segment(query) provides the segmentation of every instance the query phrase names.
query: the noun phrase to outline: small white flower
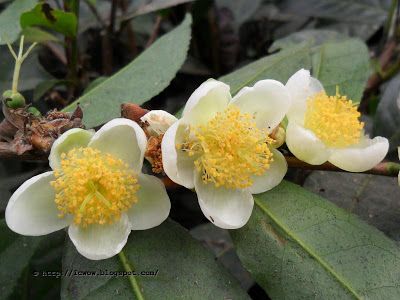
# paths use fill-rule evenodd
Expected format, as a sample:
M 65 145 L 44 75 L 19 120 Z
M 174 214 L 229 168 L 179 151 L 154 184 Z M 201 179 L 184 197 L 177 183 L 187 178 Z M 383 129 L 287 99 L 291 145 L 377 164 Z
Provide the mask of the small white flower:
M 157 226 L 167 218 L 170 210 L 170 202 L 164 186 L 156 177 L 140 173 L 147 142 L 145 134 L 138 124 L 127 119 L 114 119 L 106 124 L 97 132 L 80 129 L 71 129 L 59 137 L 53 144 L 49 158 L 50 167 L 54 170 L 33 177 L 20 186 L 10 199 L 5 214 L 7 225 L 14 231 L 23 235 L 38 236 L 47 234 L 69 226 L 69 236 L 79 252 L 85 257 L 95 260 L 109 258 L 120 252 L 126 243 L 131 230 L 142 230 Z
M 365 135 L 363 129 L 363 123 L 359 121 L 360 114 L 350 100 L 338 94 L 334 96 L 327 96 L 321 83 L 310 75 L 309 71 L 302 69 L 295 73 L 288 81 L 286 85 L 291 95 L 292 105 L 287 116 L 289 121 L 286 133 L 286 143 L 289 149 L 297 158 L 310 164 L 318 165 L 327 161 L 344 170 L 352 172 L 362 172 L 372 168 L 384 159 L 388 151 L 389 144 L 387 139 L 382 137 L 376 137 L 372 139 Z
M 190 189 L 196 190 L 200 206 L 205 216 L 218 227 L 229 229 L 239 228 L 246 224 L 251 215 L 254 202 L 252 194 L 262 193 L 273 188 L 281 182 L 287 170 L 287 163 L 282 154 L 271 146 L 274 141 L 268 136 L 284 117 L 290 106 L 290 96 L 284 85 L 274 80 L 263 80 L 258 82 L 252 87 L 245 87 L 232 99 L 229 90 L 229 86 L 219 81 L 210 79 L 197 88 L 187 102 L 181 119 L 170 127 L 165 134 L 162 143 L 163 166 L 165 172 L 171 180 Z

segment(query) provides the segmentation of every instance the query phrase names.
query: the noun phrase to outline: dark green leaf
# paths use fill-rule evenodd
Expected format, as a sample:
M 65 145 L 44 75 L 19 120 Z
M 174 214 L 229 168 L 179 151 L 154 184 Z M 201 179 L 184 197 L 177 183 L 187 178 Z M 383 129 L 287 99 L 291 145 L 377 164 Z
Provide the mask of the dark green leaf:
M 28 267 L 30 261 L 40 243 L 41 238 L 35 237 L 28 237 L 19 235 L 13 232 L 8 228 L 4 219 L 3 218 L 0 222 L 0 284 L 1 298 L 6 299 L 12 294 L 17 286 L 19 278 L 23 275 L 24 270 Z
M 47 80 L 43 81 L 36 86 L 33 93 L 33 101 L 35 102 L 39 100 L 42 97 L 51 89 L 55 86 L 58 85 L 62 84 L 66 84 L 69 82 L 65 80 L 53 79 L 49 79 L 51 80 Z
M 390 143 L 390 151 L 397 153 L 397 148 L 400 143 L 400 74 L 391 79 L 385 87 L 381 98 L 378 105 L 377 111 L 375 116 L 374 129 L 374 134 L 384 136 L 388 138 Z
M 204 299 L 248 299 L 247 295 L 240 287 L 238 282 L 233 278 L 215 261 L 213 256 L 189 235 L 187 231 L 175 222 L 168 220 L 161 225 L 149 230 L 132 232 L 124 251 L 131 265 L 135 267 L 135 272 L 146 271 L 157 271 L 156 276 L 136 276 L 145 299 L 193 299 L 197 297 Z M 128 277 L 98 276 L 72 276 L 63 278 L 61 299 L 111 299 L 115 297 L 122 299 L 136 299 L 129 284 Z M 78 254 L 71 242 L 69 241 L 63 262 L 63 272 L 70 270 L 104 272 L 124 271 L 117 256 L 106 260 L 94 261 L 88 260 Z
M 64 110 L 69 111 L 74 110 L 78 102 L 84 113 L 83 121 L 87 127 L 93 127 L 106 122 L 120 115 L 120 104 L 127 102 L 141 104 L 155 96 L 163 90 L 171 81 L 185 60 L 190 40 L 190 34 L 191 16 L 187 15 L 183 23 L 172 31 L 162 37 L 149 48 L 133 61 L 117 73 L 84 95 Z
M 34 7 L 37 2 L 36 0 L 14 0 L 9 6 L 0 13 L 0 45 L 3 45 L 7 43 L 12 43 L 18 38 L 21 28 L 19 22 L 19 18 L 22 13 L 29 10 Z
M 41 3 L 37 5 L 30 11 L 22 14 L 20 20 L 20 24 L 23 29 L 32 26 L 41 26 L 55 31 L 71 37 L 75 36 L 77 31 L 77 18 L 73 13 L 60 10 L 54 9 L 47 3 Z
M 240 230 L 230 232 L 242 262 L 261 286 L 275 299 L 379 299 L 400 299 L 400 260 L 399 249 L 396 244 L 380 232 L 322 198 L 288 182 L 284 182 L 271 191 L 255 196 L 255 208 L 248 224 Z

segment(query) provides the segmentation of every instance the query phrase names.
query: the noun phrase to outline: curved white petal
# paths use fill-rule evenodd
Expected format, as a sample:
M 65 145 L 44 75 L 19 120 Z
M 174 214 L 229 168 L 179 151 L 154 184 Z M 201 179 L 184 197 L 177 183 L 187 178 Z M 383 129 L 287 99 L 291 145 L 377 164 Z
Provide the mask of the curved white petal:
M 61 154 L 66 153 L 70 150 L 77 147 L 86 147 L 94 134 L 94 131 L 90 130 L 86 130 L 79 128 L 74 128 L 69 130 L 64 133 L 57 139 L 55 141 L 52 146 L 49 157 L 49 163 L 50 167 L 54 170 L 61 166 Z
M 146 114 L 142 117 L 139 119 L 143 122 L 145 122 L 149 125 L 146 129 L 148 133 L 152 135 L 157 136 L 161 134 L 164 134 L 168 128 L 178 120 L 176 117 L 169 113 L 163 110 L 152 110 Z
M 249 219 L 253 210 L 254 202 L 253 197 L 249 190 L 239 190 L 227 189 L 222 187 L 216 188 L 214 184 L 210 183 L 206 184 L 202 182 L 199 172 L 195 172 L 195 187 L 200 207 L 206 218 L 220 228 L 229 229 L 234 229 L 239 228 L 245 225 Z
M 287 87 L 291 96 L 292 104 L 289 110 L 287 115 L 289 120 L 292 120 L 303 124 L 304 115 L 306 110 L 306 100 L 311 96 L 319 92 L 324 91 L 322 84 L 316 79 L 310 76 L 310 71 L 303 69 L 301 69 L 291 76 L 286 84 L 286 88 Z
M 283 179 L 287 171 L 288 166 L 285 158 L 282 153 L 275 149 L 271 149 L 273 156 L 273 161 L 270 166 L 270 167 L 263 175 L 259 176 L 253 176 L 254 183 L 249 189 L 252 194 L 262 193 L 271 189 L 278 185 Z
M 209 79 L 200 85 L 193 93 L 188 100 L 184 108 L 182 115 L 182 119 L 184 119 L 184 122 L 189 124 L 196 125 L 205 123 L 214 116 L 217 112 L 224 111 L 227 107 L 228 104 L 231 99 L 230 91 L 230 87 L 224 83 L 213 79 Z
M 61 229 L 69 225 L 71 221 L 69 217 L 59 218 L 58 216 L 59 212 L 55 203 L 55 195 L 54 190 L 49 183 L 54 179 L 53 172 L 51 171 L 33 177 L 22 184 L 14 193 L 10 199 L 6 208 L 5 217 L 8 227 L 15 232 L 23 235 L 36 236 L 44 235 Z
M 318 137 L 311 131 L 299 125 L 294 122 L 289 122 L 286 132 L 286 143 L 290 151 L 299 159 L 309 164 L 315 165 L 319 165 L 327 161 L 329 157 L 330 151 Z
M 238 106 L 243 113 L 248 113 L 254 116 L 257 127 L 270 129 L 271 132 L 282 120 L 290 107 L 291 101 L 289 93 L 286 87 L 278 81 L 274 80 L 260 80 L 252 87 L 245 87 L 239 91 L 237 95 L 232 99 L 231 104 Z
M 185 133 L 185 127 L 187 126 L 178 121 L 171 126 L 167 131 L 163 137 L 161 146 L 162 154 L 163 168 L 168 177 L 173 181 L 189 189 L 194 189 L 194 179 L 193 177 L 194 163 L 193 159 L 183 152 L 179 150 L 177 150 L 176 145 L 183 142 L 183 137 Z
M 122 250 L 126 243 L 131 230 L 129 221 L 127 216 L 124 213 L 117 222 L 111 224 L 97 225 L 99 224 L 89 225 L 86 229 L 72 224 L 69 228 L 68 233 L 71 240 L 80 254 L 91 260 L 97 260 L 109 258 L 117 254 Z
M 128 119 L 120 118 L 116 118 L 107 123 L 96 132 L 87 146 L 92 147 L 121 159 L 125 162 L 129 164 L 131 168 L 138 172 L 141 170 L 143 163 L 144 155 L 147 145 L 147 139 L 145 134 L 141 127 L 136 123 Z
M 171 206 L 170 200 L 167 193 L 164 185 L 161 180 L 154 176 L 143 174 L 139 174 L 139 182 L 140 188 L 138 192 L 138 202 L 131 207 L 128 211 L 127 214 L 130 221 L 132 230 L 142 230 L 155 227 L 159 225 L 168 217 Z
M 363 139 L 361 143 L 354 147 L 350 148 L 338 149 L 332 150 L 332 154 L 329 158 L 329 162 L 330 162 L 341 169 L 351 172 L 363 172 L 368 170 L 372 168 L 384 159 L 388 151 L 389 147 L 389 143 L 387 139 L 379 136 L 372 139 L 367 138 Z

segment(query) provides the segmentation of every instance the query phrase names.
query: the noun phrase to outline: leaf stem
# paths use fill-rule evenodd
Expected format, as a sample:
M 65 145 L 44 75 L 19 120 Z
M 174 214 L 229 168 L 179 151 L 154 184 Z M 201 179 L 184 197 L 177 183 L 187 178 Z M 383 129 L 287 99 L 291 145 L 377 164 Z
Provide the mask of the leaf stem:
M 139 300 L 143 300 L 145 299 L 143 294 L 140 288 L 139 284 L 134 275 L 129 275 L 128 278 L 129 280 L 134 293 L 135 293 L 137 299 Z M 123 266 L 125 271 L 128 272 L 133 273 L 133 268 L 129 262 L 123 250 L 121 250 L 121 251 L 118 255 Z

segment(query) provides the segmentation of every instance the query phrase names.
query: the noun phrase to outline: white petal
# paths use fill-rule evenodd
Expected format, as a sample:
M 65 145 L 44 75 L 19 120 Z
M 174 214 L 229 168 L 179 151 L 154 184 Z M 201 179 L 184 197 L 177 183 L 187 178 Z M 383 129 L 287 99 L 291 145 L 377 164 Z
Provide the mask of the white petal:
M 143 174 L 139 174 L 139 182 L 140 188 L 138 192 L 138 202 L 132 206 L 132 208 L 127 212 L 131 225 L 131 230 L 142 230 L 155 227 L 159 225 L 168 217 L 171 206 L 170 200 L 167 193 L 164 185 L 161 180 L 154 176 Z
M 231 104 L 238 106 L 243 113 L 248 113 L 254 115 L 256 123 L 259 128 L 268 128 L 272 131 L 282 120 L 289 109 L 291 102 L 289 93 L 286 87 L 278 81 L 274 80 L 260 80 L 252 87 L 245 87 L 239 91 L 237 95 L 232 99 Z
M 54 170 L 60 167 L 61 161 L 61 154 L 66 153 L 70 150 L 77 147 L 86 147 L 95 132 L 92 130 L 86 130 L 79 128 L 74 128 L 67 131 L 60 136 L 53 144 L 50 152 L 49 159 L 49 163 L 50 167 Z
M 283 179 L 287 171 L 288 166 L 285 158 L 279 151 L 275 149 L 271 149 L 273 156 L 273 161 L 270 166 L 270 167 L 263 175 L 259 176 L 253 176 L 254 184 L 249 188 L 251 193 L 254 194 L 262 193 L 271 189 L 278 185 Z
M 38 236 L 47 234 L 61 229 L 69 225 L 71 219 L 67 217 L 61 218 L 58 217 L 59 212 L 55 203 L 55 195 L 54 190 L 49 183 L 54 179 L 53 172 L 51 171 L 33 177 L 22 184 L 14 193 L 10 199 L 6 208 L 5 216 L 8 227 L 15 232 L 23 235 Z
M 310 76 L 310 71 L 302 69 L 290 77 L 286 85 L 288 89 L 291 96 L 292 105 L 287 115 L 289 120 L 292 120 L 303 124 L 304 115 L 306 110 L 306 100 L 311 96 L 319 92 L 324 91 L 322 84 L 316 79 Z
M 387 139 L 379 136 L 373 139 L 365 138 L 361 143 L 361 144 L 351 148 L 339 149 L 333 150 L 331 155 L 329 158 L 329 162 L 330 162 L 341 169 L 351 172 L 363 172 L 368 170 L 372 168 L 382 161 L 385 157 L 388 151 L 389 143 Z
M 222 187 L 216 188 L 214 184 L 210 183 L 206 184 L 202 182 L 199 172 L 196 172 L 195 179 L 195 187 L 200 207 L 206 218 L 212 222 L 218 227 L 226 229 L 235 229 L 244 226 L 250 218 L 253 208 L 254 202 L 253 197 L 249 190 L 239 190 L 227 189 Z
M 178 120 L 176 117 L 169 113 L 163 110 L 152 110 L 146 114 L 142 117 L 139 119 L 143 122 L 145 122 L 148 124 L 147 131 L 152 135 L 157 136 L 161 134 L 164 134 L 168 128 Z
M 330 153 L 328 148 L 324 144 L 313 132 L 299 125 L 294 122 L 289 122 L 286 133 L 286 143 L 290 151 L 299 159 L 309 164 L 315 165 L 319 165 L 327 161 Z
M 82 228 L 73 224 L 69 228 L 68 232 L 71 240 L 80 254 L 91 260 L 97 260 L 109 258 L 117 254 L 122 250 L 126 243 L 131 230 L 129 221 L 127 216 L 124 213 L 117 222 L 111 224 L 97 225 L 99 224 L 90 225 L 86 228 Z
M 136 172 L 140 172 L 143 163 L 144 155 L 147 145 L 147 139 L 145 134 L 141 127 L 136 123 L 128 119 L 118 118 L 107 123 L 96 132 L 88 146 L 94 148 L 98 149 L 103 152 L 108 153 L 122 160 L 130 165 Z
M 224 83 L 213 79 L 209 79 L 199 86 L 193 93 L 188 100 L 183 111 L 182 117 L 185 121 L 184 122 L 189 124 L 196 125 L 205 123 L 214 116 L 217 112 L 224 111 L 227 107 L 228 104 L 231 99 L 230 91 L 230 87 Z
M 182 124 L 179 120 L 171 126 L 167 131 L 163 137 L 161 146 L 162 152 L 163 168 L 168 177 L 173 181 L 189 189 L 194 189 L 194 179 L 193 177 L 194 163 L 193 159 L 186 154 L 181 151 L 176 149 L 176 144 L 182 143 L 186 125 Z

